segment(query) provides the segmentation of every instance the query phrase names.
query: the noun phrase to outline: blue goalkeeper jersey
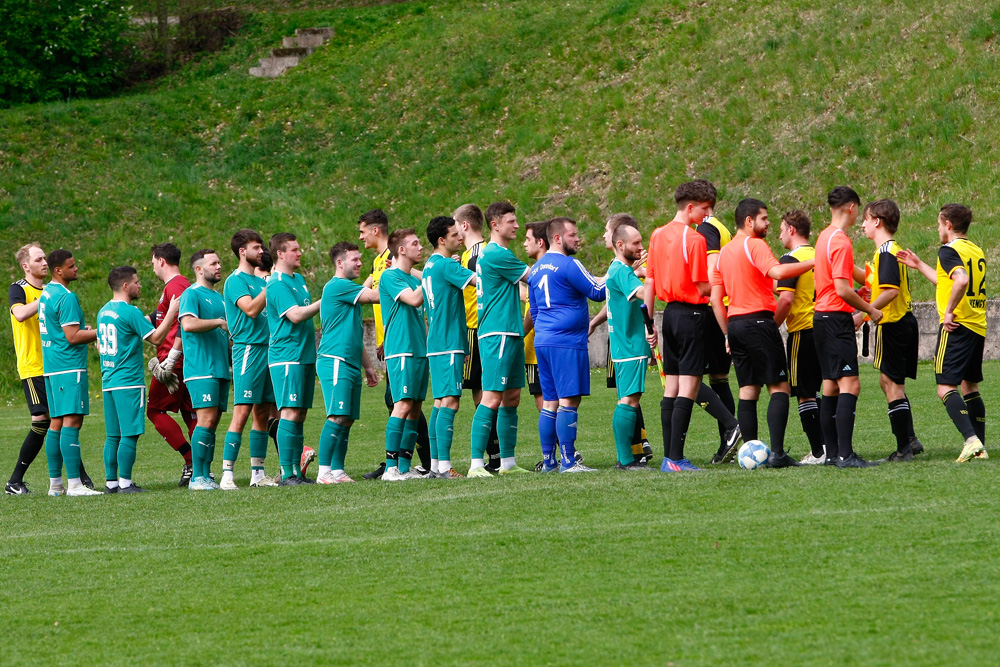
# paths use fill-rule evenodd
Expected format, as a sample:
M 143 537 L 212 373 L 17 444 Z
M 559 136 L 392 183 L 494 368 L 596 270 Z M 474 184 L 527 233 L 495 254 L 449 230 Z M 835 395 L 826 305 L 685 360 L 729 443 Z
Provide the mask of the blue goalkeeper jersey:
M 536 347 L 550 346 L 588 350 L 588 337 L 589 315 L 588 300 L 605 301 L 607 293 L 604 281 L 596 279 L 579 261 L 560 253 L 549 251 L 532 266 L 528 279 L 530 310 L 534 324 Z

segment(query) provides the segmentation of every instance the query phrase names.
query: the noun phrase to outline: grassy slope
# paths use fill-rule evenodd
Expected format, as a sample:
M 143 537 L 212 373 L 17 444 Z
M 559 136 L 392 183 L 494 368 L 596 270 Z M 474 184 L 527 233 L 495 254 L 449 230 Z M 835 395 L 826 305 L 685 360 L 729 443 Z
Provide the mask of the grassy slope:
M 998 102 L 995 35 L 1000 28 L 1000 14 L 970 0 L 941 4 L 771 2 L 749 8 L 740 2 L 522 0 L 498 3 L 429 2 L 258 15 L 233 47 L 143 91 L 115 99 L 22 107 L 0 115 L 0 228 L 10 249 L 31 238 L 76 249 L 84 269 L 79 289 L 91 317 L 107 297 L 102 281 L 109 267 L 125 262 L 145 267 L 147 246 L 170 237 L 189 252 L 204 245 L 224 249 L 234 228 L 248 224 L 267 234 L 291 228 L 305 239 L 307 276 L 316 284 L 330 274 L 322 252 L 334 241 L 353 236 L 357 213 L 377 205 L 387 209 L 395 226 L 418 226 L 463 202 L 511 198 L 526 221 L 565 212 L 585 222 L 585 234 L 596 240 L 603 216 L 629 209 L 650 227 L 669 217 L 675 183 L 693 176 L 710 176 L 721 188 L 720 214 L 728 223 L 734 203 L 744 195 L 762 196 L 776 213 L 798 205 L 822 220 L 824 194 L 834 183 L 851 182 L 865 198 L 895 196 L 904 210 L 902 243 L 929 252 L 936 242 L 932 224 L 938 205 L 953 200 L 971 203 L 983 224 L 974 231 L 994 260 L 1000 231 L 990 220 L 997 203 L 997 166 L 988 159 L 1000 133 L 990 114 Z M 334 25 L 337 39 L 280 80 L 250 79 L 246 68 L 296 27 Z M 596 269 L 608 260 L 596 242 L 582 253 Z M 9 250 L 0 260 L 11 278 L 16 272 Z M 0 326 L 0 347 L 9 348 L 9 332 Z M 155 279 L 145 272 L 148 304 Z M 923 284 L 916 296 L 928 299 L 931 291 Z
M 917 463 L 855 472 L 826 469 L 746 472 L 733 468 L 692 475 L 615 474 L 607 420 L 614 398 L 595 374 L 595 393 L 581 408 L 580 447 L 601 471 L 586 475 L 450 482 L 360 483 L 347 487 L 244 491 L 195 496 L 175 486 L 179 458 L 150 430 L 141 441 L 135 478 L 152 491 L 144 496 L 87 499 L 46 498 L 43 458 L 29 472 L 36 496 L 0 499 L 4 539 L 0 549 L 0 621 L 7 630 L 6 664 L 133 663 L 254 662 L 268 665 L 293 659 L 308 664 L 722 664 L 986 664 L 995 658 L 998 587 L 996 461 L 954 464 L 959 439 L 934 395 L 929 365 L 909 388 L 918 432 L 929 450 Z M 348 472 L 358 476 L 378 460 L 385 413 L 379 390 L 367 390 L 348 456 Z M 865 366 L 857 432 L 858 450 L 866 456 L 884 455 L 889 448 L 888 424 L 874 374 Z M 25 417 L 19 408 L 0 410 L 0 461 L 9 466 L 20 442 Z M 697 463 L 715 451 L 715 425 L 700 411 L 694 417 L 688 450 Z M 522 406 L 520 462 L 533 463 L 539 454 L 533 406 Z M 102 427 L 95 417 L 82 429 L 84 458 L 99 479 Z M 460 410 L 454 455 L 464 471 L 471 408 Z M 1000 391 L 1000 363 L 987 364 L 984 396 Z M 644 401 L 655 450 L 659 440 L 654 391 Z M 808 447 L 793 414 L 788 439 L 795 453 Z M 321 420 L 307 419 L 307 442 L 315 443 Z M 244 447 L 237 482 L 247 485 Z

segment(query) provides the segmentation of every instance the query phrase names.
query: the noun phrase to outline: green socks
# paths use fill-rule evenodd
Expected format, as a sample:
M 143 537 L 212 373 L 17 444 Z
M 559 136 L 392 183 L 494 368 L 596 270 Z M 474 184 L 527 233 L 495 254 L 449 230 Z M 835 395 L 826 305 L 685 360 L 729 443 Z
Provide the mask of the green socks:
M 103 456 L 105 471 L 105 477 L 108 482 L 114 481 L 118 479 L 118 455 L 120 436 L 107 435 L 104 445 Z
M 122 478 L 128 480 L 132 480 L 132 473 L 137 453 L 137 446 L 138 436 L 122 436 L 120 440 L 120 444 L 117 455 L 117 470 L 118 478 Z
M 320 435 L 318 447 L 318 466 L 330 466 L 335 454 L 336 449 L 343 430 L 342 426 L 330 419 L 326 419 Z
M 232 470 L 237 459 L 241 445 L 241 433 L 235 432 L 227 431 L 225 436 L 223 458 L 223 466 L 224 470 Z
M 295 474 L 293 468 L 294 446 L 295 435 L 294 422 L 289 420 L 281 419 L 278 424 L 276 441 L 279 455 L 279 462 L 283 479 L 289 478 Z
M 45 439 L 45 447 L 48 471 L 50 479 L 62 478 L 63 460 L 60 448 L 61 431 L 51 430 L 47 431 Z
M 266 431 L 251 430 L 249 437 L 249 445 L 251 461 L 251 470 L 264 470 L 263 462 L 267 455 L 268 435 Z M 260 459 L 256 463 L 255 459 Z
M 60 432 L 59 448 L 61 452 L 67 475 L 67 479 L 71 480 L 80 478 L 81 457 L 81 451 L 79 435 L 81 429 L 63 426 Z
M 438 457 L 439 461 L 449 461 L 451 458 L 451 450 L 453 442 L 454 421 L 456 414 L 455 410 L 448 408 L 439 408 L 436 421 L 437 449 Z
M 620 403 L 616 406 L 613 416 L 612 425 L 618 462 L 623 466 L 632 464 L 635 460 L 632 450 L 632 439 L 638 415 L 636 408 Z
M 192 442 L 192 479 L 203 477 L 209 477 L 211 463 L 214 457 L 215 437 L 215 433 L 207 428 L 196 426 L 191 436 Z
M 494 420 L 497 418 L 497 411 L 480 404 L 476 409 L 473 418 L 471 428 L 471 459 L 483 459 L 489 442 Z
M 338 425 L 340 429 L 337 440 L 334 447 L 333 454 L 330 465 L 332 470 L 336 471 L 340 470 L 344 470 L 350 431 L 350 427 Z
M 398 460 L 399 471 L 404 474 L 410 470 L 410 466 L 417 439 L 419 419 L 412 420 L 406 419 L 404 422 L 400 445 L 399 459 Z
M 432 407 L 430 418 L 428 422 L 428 435 L 430 446 L 430 457 L 433 462 L 440 458 L 437 443 L 437 433 L 436 431 L 437 419 L 439 415 L 439 408 L 435 407 Z
M 404 425 L 404 420 L 402 419 L 390 416 L 387 421 L 385 431 L 386 455 L 386 468 L 397 467 L 397 462 L 399 457 L 399 453 Z
M 518 415 L 516 407 L 502 407 L 501 405 L 497 413 L 497 434 L 499 442 L 501 459 L 515 457 L 515 448 L 517 439 L 518 425 Z

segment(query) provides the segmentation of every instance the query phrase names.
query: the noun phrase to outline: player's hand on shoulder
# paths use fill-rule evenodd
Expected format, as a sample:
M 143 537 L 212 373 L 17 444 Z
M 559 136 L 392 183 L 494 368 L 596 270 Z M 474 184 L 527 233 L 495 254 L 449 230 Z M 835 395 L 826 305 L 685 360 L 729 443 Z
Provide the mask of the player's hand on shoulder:
M 897 261 L 911 268 L 917 268 L 920 261 L 919 257 L 911 249 L 905 249 L 898 252 L 896 256 Z

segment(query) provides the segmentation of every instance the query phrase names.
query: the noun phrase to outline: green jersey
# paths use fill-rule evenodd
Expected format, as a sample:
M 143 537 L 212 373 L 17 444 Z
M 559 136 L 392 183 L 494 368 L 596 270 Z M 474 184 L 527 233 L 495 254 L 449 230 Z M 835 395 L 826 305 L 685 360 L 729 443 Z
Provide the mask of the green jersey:
M 315 327 L 311 318 L 295 324 L 286 317 L 287 312 L 297 306 L 303 307 L 311 304 L 311 298 L 304 278 L 298 273 L 290 275 L 275 270 L 267 283 L 267 301 L 266 310 L 270 334 L 268 356 L 269 365 L 293 363 L 306 364 L 315 364 L 316 356 Z
M 230 379 L 229 348 L 228 336 L 222 328 L 216 328 L 203 332 L 186 332 L 180 326 L 185 360 L 183 368 L 185 381 L 210 378 Z M 225 319 L 226 311 L 224 299 L 218 292 L 196 283 L 184 291 L 180 298 L 178 320 L 191 316 L 201 319 Z
M 357 302 L 366 288 L 350 280 L 334 276 L 325 286 L 322 293 L 320 315 L 321 319 L 322 335 L 319 346 L 319 352 L 321 356 L 336 358 L 360 370 L 363 350 L 363 331 L 361 305 Z
M 97 317 L 98 343 L 101 365 L 102 386 L 104 390 L 124 388 L 144 387 L 144 373 L 143 340 L 155 331 L 149 319 L 137 307 L 120 300 L 111 300 L 101 308 Z
M 427 337 L 427 355 L 432 356 L 449 353 L 460 353 L 469 354 L 464 295 L 464 290 L 475 278 L 475 274 L 450 257 L 433 254 L 426 262 L 422 275 L 422 282 L 429 323 Z
M 229 335 L 235 345 L 267 345 L 269 335 L 267 317 L 263 310 L 256 318 L 248 316 L 236 303 L 242 297 L 247 296 L 254 300 L 266 286 L 266 279 L 254 275 L 242 272 L 237 269 L 225 281 L 223 292 L 226 309 L 226 318 L 229 325 Z
M 381 275 L 379 283 L 379 291 L 385 331 L 384 344 L 385 359 L 408 356 L 426 357 L 426 330 L 424 320 L 424 310 L 422 306 L 412 307 L 398 300 L 399 294 L 408 289 L 419 289 L 421 280 L 394 267 L 384 271 Z
M 491 241 L 485 247 L 476 264 L 477 282 L 477 307 L 479 323 L 478 334 L 480 338 L 495 335 L 511 335 L 523 337 L 523 320 L 520 307 L 519 282 L 528 275 L 529 268 L 515 256 L 513 252 Z
M 38 313 L 44 375 L 53 375 L 72 371 L 85 370 L 87 365 L 87 344 L 72 344 L 67 341 L 62 327 L 74 324 L 85 330 L 85 319 L 77 296 L 59 283 L 51 282 L 46 284 L 39 298 Z
M 645 339 L 646 332 L 641 308 L 643 293 L 643 284 L 635 274 L 632 268 L 616 259 L 610 265 L 606 282 L 608 294 L 608 306 L 607 310 L 609 331 L 611 361 L 618 362 L 647 358 L 650 350 L 649 345 Z

